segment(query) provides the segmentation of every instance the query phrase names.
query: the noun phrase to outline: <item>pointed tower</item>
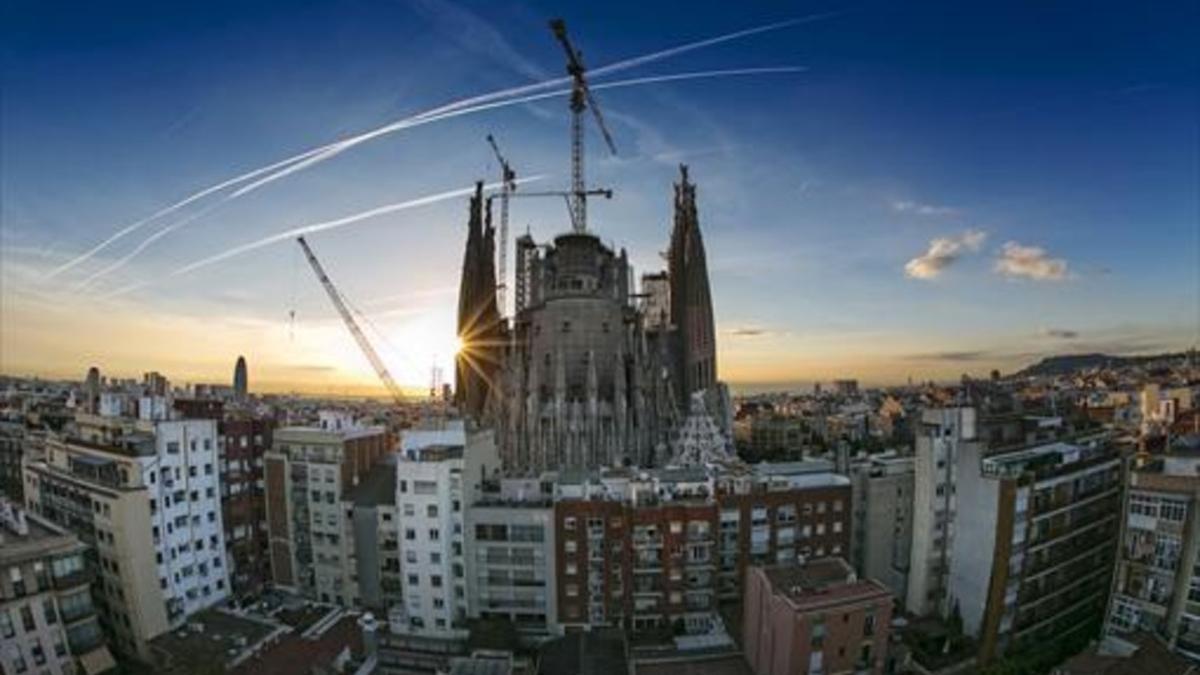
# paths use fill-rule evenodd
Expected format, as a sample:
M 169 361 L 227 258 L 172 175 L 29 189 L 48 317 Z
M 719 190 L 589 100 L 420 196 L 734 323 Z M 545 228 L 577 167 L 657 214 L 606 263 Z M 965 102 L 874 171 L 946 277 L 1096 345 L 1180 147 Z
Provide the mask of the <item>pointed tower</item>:
M 674 348 L 675 393 L 680 409 L 688 410 L 692 392 L 711 390 L 716 382 L 716 363 L 714 321 L 704 245 L 699 226 L 695 197 L 695 184 L 690 182 L 686 165 L 680 165 L 680 182 L 675 184 L 674 223 L 669 252 L 670 316 L 675 332 Z
M 490 202 L 486 203 L 486 225 L 485 220 L 485 202 L 480 181 L 470 202 L 467 239 L 460 282 L 457 331 L 461 346 L 460 352 L 456 356 L 456 402 L 464 415 L 477 418 L 482 416 L 491 388 L 495 385 L 501 356 L 502 332 L 496 297 L 494 228 L 490 224 Z

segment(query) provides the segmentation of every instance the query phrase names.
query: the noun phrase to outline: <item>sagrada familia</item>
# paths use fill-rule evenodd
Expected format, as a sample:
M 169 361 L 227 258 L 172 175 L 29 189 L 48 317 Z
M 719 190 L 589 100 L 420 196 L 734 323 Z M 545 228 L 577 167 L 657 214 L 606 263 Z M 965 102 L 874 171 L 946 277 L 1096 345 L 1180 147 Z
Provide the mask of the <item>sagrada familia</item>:
M 646 467 L 701 461 L 706 453 L 728 454 L 731 420 L 728 389 L 717 380 L 714 322 L 705 251 L 696 208 L 696 189 L 683 165 L 674 188 L 674 222 L 670 240 L 667 271 L 642 275 L 640 290 L 633 288 L 633 272 L 625 250 L 613 251 L 592 232 L 575 230 L 555 237 L 552 243 L 538 244 L 528 234 L 517 239 L 515 247 L 514 316 L 506 322 L 497 303 L 496 240 L 490 205 L 480 186 L 471 200 L 458 306 L 458 333 L 463 346 L 456 363 L 456 401 L 462 415 L 494 429 L 506 469 L 532 473 L 563 468 L 590 468 L 628 464 Z

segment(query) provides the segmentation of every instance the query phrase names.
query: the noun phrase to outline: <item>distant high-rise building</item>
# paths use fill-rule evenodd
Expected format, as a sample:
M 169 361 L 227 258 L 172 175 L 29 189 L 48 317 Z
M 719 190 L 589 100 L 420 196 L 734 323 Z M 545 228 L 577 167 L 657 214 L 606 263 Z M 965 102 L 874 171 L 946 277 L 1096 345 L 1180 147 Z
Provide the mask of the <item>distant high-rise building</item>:
M 94 413 L 98 412 L 101 389 L 101 376 L 98 367 L 94 366 L 88 370 L 84 383 L 82 400 L 79 405 L 85 412 Z
M 236 363 L 233 379 L 233 387 L 236 400 L 245 400 L 248 393 L 248 384 L 247 365 L 244 356 L 239 356 Z

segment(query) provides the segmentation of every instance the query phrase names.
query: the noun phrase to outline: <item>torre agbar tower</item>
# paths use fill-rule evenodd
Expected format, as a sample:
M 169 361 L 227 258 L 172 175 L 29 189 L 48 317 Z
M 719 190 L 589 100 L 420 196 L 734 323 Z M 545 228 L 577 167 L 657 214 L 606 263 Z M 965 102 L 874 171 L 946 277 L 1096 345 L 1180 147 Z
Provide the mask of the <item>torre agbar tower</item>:
M 701 392 L 718 422 L 727 419 L 728 399 L 716 379 L 713 315 L 703 246 L 696 214 L 695 187 L 683 166 L 675 190 L 675 213 L 667 284 L 656 284 L 654 293 L 637 294 L 632 287 L 634 274 L 625 251 L 609 248 L 591 231 L 574 231 L 556 236 L 551 243 L 537 244 L 527 234 L 516 241 L 514 315 L 511 328 L 502 321 L 496 308 L 491 225 L 480 228 L 478 198 L 473 199 L 459 306 L 460 338 L 464 345 L 457 370 L 457 397 L 462 413 L 496 429 L 502 460 L 508 470 L 535 474 L 545 470 L 600 467 L 628 463 L 649 467 L 666 463 L 671 441 L 687 414 L 692 393 Z

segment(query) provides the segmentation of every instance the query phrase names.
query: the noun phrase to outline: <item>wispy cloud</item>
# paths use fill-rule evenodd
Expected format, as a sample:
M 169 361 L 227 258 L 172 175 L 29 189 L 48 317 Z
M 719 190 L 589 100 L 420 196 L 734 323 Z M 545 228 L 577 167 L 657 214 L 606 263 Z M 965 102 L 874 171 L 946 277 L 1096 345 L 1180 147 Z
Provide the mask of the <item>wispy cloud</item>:
M 776 334 L 778 332 L 770 328 L 755 326 L 745 326 L 743 327 L 735 327 L 724 331 L 726 335 L 736 338 L 754 338 L 763 337 Z
M 996 358 L 999 355 L 995 352 L 987 350 L 962 350 L 960 351 L 945 351 L 910 354 L 905 357 L 907 360 L 918 361 L 928 361 L 973 362 L 987 360 Z
M 908 261 L 904 267 L 907 277 L 926 280 L 936 279 L 946 269 L 957 261 L 962 255 L 979 251 L 986 238 L 986 232 L 979 230 L 968 230 L 959 235 L 932 239 L 925 253 Z
M 995 272 L 1009 278 L 1023 278 L 1039 281 L 1060 281 L 1068 278 L 1068 263 L 1065 259 L 1051 257 L 1043 248 L 1036 246 L 1025 246 L 1013 241 L 1005 243 L 994 265 Z
M 1044 337 L 1065 340 L 1073 340 L 1079 337 L 1080 333 L 1074 330 L 1057 328 L 1044 328 L 1038 333 Z
M 959 209 L 951 206 L 930 204 L 907 200 L 892 201 L 891 207 L 893 211 L 900 213 L 913 214 L 923 216 L 953 216 L 962 213 Z
M 465 51 L 481 55 L 491 60 L 500 62 L 521 74 L 535 80 L 545 79 L 546 74 L 543 68 L 519 53 L 494 25 L 462 6 L 442 0 L 411 0 L 411 6 L 431 22 L 434 29 Z

